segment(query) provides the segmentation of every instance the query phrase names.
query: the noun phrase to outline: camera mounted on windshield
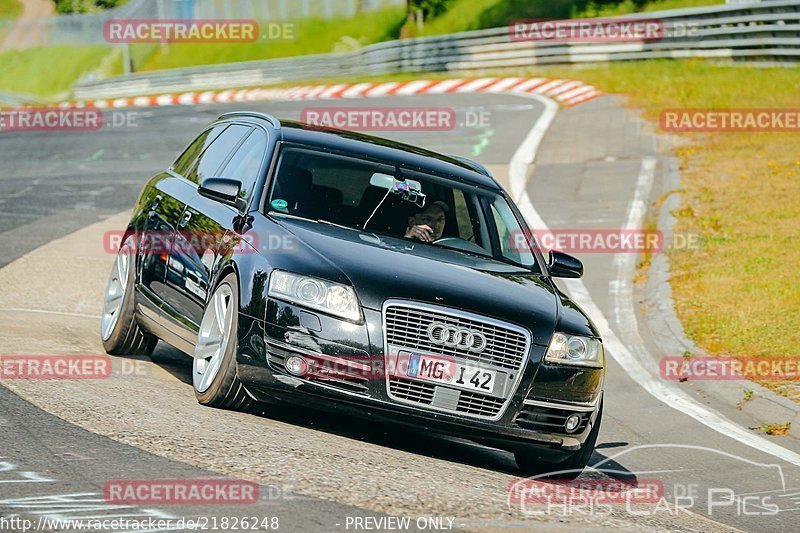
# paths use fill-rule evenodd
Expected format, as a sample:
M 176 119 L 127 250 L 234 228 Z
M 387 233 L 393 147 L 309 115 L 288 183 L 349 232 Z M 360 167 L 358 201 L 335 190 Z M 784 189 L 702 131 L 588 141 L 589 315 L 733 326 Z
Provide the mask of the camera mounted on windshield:
M 400 195 L 402 200 L 412 203 L 421 208 L 425 207 L 426 199 L 426 195 L 422 192 L 422 188 L 420 182 L 408 179 L 399 179 L 391 175 L 380 173 L 373 173 L 369 184 L 386 189 L 391 193 Z

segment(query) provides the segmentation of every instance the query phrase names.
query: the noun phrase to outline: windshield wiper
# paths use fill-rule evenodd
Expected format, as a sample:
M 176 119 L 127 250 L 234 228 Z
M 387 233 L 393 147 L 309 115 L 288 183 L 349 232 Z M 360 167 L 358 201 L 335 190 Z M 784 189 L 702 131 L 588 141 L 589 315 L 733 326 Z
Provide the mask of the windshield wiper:
M 354 228 L 336 223 L 323 219 L 317 219 L 316 222 L 319 223 L 329 225 L 334 227 L 346 229 L 356 231 L 356 228 Z
M 272 211 L 269 213 L 273 213 L 279 216 L 284 217 L 307 221 L 320 223 L 344 229 L 355 230 L 355 228 L 350 227 L 346 226 L 333 222 L 323 219 L 315 219 L 294 214 L 284 213 L 277 211 Z

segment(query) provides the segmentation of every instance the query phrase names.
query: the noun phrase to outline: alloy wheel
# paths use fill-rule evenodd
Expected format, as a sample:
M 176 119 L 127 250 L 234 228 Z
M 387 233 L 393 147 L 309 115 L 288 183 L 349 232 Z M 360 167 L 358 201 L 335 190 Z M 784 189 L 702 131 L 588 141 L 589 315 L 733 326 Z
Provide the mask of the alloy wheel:
M 229 285 L 223 282 L 214 293 L 204 313 L 201 323 L 193 363 L 193 384 L 196 391 L 202 393 L 208 390 L 220 370 L 231 334 L 233 315 L 235 311 L 232 307 L 232 292 Z
M 130 241 L 133 237 L 129 237 L 123 244 L 118 253 L 108 281 L 107 287 L 104 299 L 101 326 L 102 337 L 104 341 L 109 339 L 119 319 L 124 301 L 129 271 L 130 259 Z

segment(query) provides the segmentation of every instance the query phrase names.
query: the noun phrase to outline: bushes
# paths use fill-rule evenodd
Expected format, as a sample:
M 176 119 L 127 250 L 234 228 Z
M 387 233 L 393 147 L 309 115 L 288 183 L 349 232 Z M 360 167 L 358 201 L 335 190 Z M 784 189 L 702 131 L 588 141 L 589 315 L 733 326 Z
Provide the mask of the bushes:
M 56 6 L 56 12 L 61 14 L 80 13 L 88 13 L 100 11 L 106 9 L 112 8 L 125 3 L 128 0 L 53 0 Z

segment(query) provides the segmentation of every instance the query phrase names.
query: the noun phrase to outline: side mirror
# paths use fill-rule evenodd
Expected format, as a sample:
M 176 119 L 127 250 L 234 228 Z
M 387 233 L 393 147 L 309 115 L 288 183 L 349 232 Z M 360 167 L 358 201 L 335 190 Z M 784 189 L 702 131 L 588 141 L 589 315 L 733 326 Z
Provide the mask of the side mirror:
M 233 207 L 242 212 L 247 208 L 246 200 L 240 197 L 241 187 L 242 185 L 240 181 L 232 178 L 213 177 L 204 179 L 200 184 L 198 191 L 201 195 L 222 203 Z
M 584 268 L 582 262 L 575 257 L 565 253 L 557 251 L 550 251 L 549 256 L 549 261 L 547 267 L 549 272 L 552 277 L 565 278 L 578 278 L 582 277 Z

